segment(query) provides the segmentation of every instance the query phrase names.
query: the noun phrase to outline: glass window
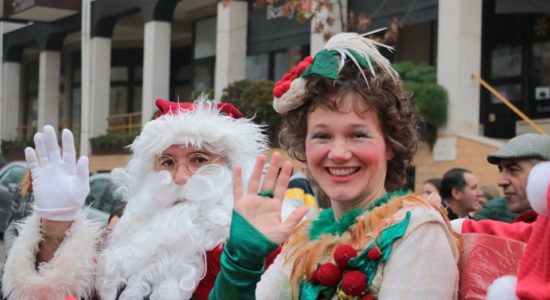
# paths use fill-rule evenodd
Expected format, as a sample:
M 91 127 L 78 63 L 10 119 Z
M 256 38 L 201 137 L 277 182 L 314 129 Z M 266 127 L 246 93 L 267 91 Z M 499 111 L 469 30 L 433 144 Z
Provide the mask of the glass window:
M 110 107 L 109 114 L 112 115 L 119 114 L 127 112 L 128 91 L 126 86 L 110 86 Z
M 274 56 L 274 80 L 279 80 L 284 74 L 290 70 L 289 63 L 289 53 L 286 51 L 282 52 L 276 52 Z
M 216 55 L 216 45 L 217 17 L 205 19 L 196 22 L 195 27 L 195 40 L 194 55 L 195 59 L 197 59 L 214 56 Z
M 521 84 L 508 84 L 504 85 L 496 85 L 493 87 L 507 99 L 512 102 L 519 102 L 521 99 Z M 500 100 L 493 95 L 491 93 L 491 103 L 496 104 L 503 104 Z
M 175 76 L 175 79 L 176 81 L 181 80 L 188 80 L 192 79 L 192 65 L 184 65 L 179 68 Z
M 142 104 L 142 87 L 140 86 L 134 86 L 133 92 L 132 111 L 133 112 L 141 112 Z
M 208 89 L 213 87 L 213 73 L 212 62 L 208 61 L 209 62 L 199 63 L 195 64 L 194 81 L 194 89 Z
M 541 42 L 533 44 L 533 80 L 535 88 L 535 100 L 540 101 L 550 100 L 550 40 L 545 42 Z
M 81 80 L 81 70 L 79 67 L 78 69 L 74 69 L 73 72 L 73 82 L 80 82 Z
M 268 80 L 269 62 L 269 55 L 266 53 L 263 54 L 248 56 L 246 59 L 246 79 L 251 81 L 258 80 Z
M 492 50 L 491 55 L 491 77 L 494 79 L 500 78 L 509 77 L 521 76 L 522 68 L 522 49 L 520 45 L 516 47 L 503 47 Z
M 128 69 L 126 66 L 118 67 L 115 66 L 111 67 L 111 81 L 127 81 L 128 79 Z

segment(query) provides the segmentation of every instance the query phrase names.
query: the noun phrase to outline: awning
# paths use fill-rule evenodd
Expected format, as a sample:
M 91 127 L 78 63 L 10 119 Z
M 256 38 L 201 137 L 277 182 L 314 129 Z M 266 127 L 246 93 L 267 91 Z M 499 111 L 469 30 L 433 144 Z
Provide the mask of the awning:
M 508 14 L 531 13 L 550 13 L 550 0 L 497 0 L 496 5 L 496 14 Z
M 388 27 L 394 19 L 395 19 L 403 25 L 410 25 L 437 20 L 438 16 L 438 0 L 354 0 L 350 0 L 348 4 L 348 9 L 356 14 L 365 13 L 367 17 L 371 18 L 371 22 L 367 30 L 368 31 L 382 27 Z

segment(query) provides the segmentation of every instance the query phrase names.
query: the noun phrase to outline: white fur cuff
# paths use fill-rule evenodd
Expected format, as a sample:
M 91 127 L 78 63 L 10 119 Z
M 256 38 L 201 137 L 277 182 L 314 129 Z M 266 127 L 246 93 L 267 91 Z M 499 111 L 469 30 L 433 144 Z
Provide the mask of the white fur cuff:
M 99 225 L 93 223 L 86 219 L 84 212 L 80 212 L 71 227 L 66 233 L 66 237 L 50 262 L 40 264 L 38 268 L 35 267 L 38 244 L 42 240 L 40 216 L 34 214 L 25 220 L 20 229 L 20 236 L 15 242 L 7 258 L 3 278 L 3 293 L 9 299 L 62 299 L 70 293 L 77 298 L 89 298 L 94 284 L 94 275 L 95 267 L 94 258 L 96 254 L 96 242 L 99 236 Z

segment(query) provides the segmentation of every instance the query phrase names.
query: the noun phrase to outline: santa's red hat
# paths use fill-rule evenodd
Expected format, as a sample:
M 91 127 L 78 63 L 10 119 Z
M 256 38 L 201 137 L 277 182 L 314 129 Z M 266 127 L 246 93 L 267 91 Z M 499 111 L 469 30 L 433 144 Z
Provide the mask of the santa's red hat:
M 142 161 L 152 159 L 172 145 L 179 145 L 190 147 L 205 148 L 212 152 L 224 155 L 231 166 L 238 164 L 242 166 L 243 170 L 252 169 L 256 156 L 267 148 L 267 140 L 260 125 L 256 124 L 249 119 L 243 118 L 242 114 L 236 107 L 229 103 L 216 103 L 203 98 L 193 102 L 174 102 L 162 99 L 157 99 L 156 104 L 160 111 L 156 118 L 146 123 L 140 134 L 130 146 L 134 158 L 138 158 Z
M 538 215 L 537 219 L 533 225 L 533 231 L 530 237 L 520 264 L 520 268 L 517 279 L 516 294 L 521 299 L 550 299 L 550 220 L 549 216 L 550 206 L 550 162 L 544 162 L 538 164 L 531 170 L 527 187 L 527 192 L 529 200 L 533 209 L 537 211 Z

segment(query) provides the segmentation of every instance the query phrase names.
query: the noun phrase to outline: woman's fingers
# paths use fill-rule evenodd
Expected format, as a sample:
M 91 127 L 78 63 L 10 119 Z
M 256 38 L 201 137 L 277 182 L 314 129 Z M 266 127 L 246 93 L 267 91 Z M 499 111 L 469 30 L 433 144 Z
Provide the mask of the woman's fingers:
M 274 192 L 275 199 L 282 201 L 285 195 L 286 191 L 288 187 L 288 183 L 292 170 L 292 164 L 288 161 L 284 162 L 284 163 L 275 185 Z
M 248 194 L 256 194 L 258 191 L 262 176 L 263 168 L 265 164 L 266 160 L 266 159 L 265 155 L 259 155 L 257 158 L 253 171 L 249 180 L 248 189 Z M 241 196 L 239 197 L 242 197 L 242 193 Z
M 236 165 L 233 170 L 233 198 L 235 206 L 236 208 L 237 206 L 237 202 L 243 197 L 242 182 L 242 169 L 240 165 Z
M 297 208 L 287 217 L 283 223 L 283 225 L 287 230 L 288 228 L 288 231 L 289 235 L 293 228 L 297 226 L 309 210 L 310 209 L 306 206 L 302 206 Z
M 281 154 L 278 152 L 274 152 L 272 155 L 268 170 L 264 177 L 262 184 L 261 191 L 274 190 L 276 181 L 278 176 L 280 164 L 281 162 Z

